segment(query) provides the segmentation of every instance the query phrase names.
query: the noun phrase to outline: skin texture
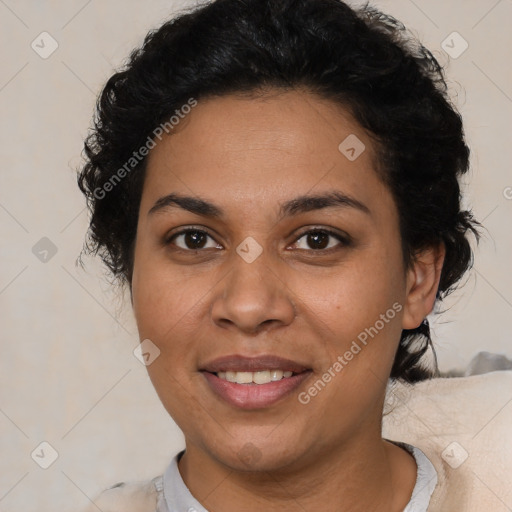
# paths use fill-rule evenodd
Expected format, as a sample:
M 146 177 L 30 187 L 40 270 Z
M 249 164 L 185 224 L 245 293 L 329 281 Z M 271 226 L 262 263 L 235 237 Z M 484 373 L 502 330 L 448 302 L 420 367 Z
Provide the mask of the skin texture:
M 444 256 L 443 247 L 423 251 L 412 268 L 403 268 L 397 208 L 391 195 L 374 170 L 375 155 L 370 137 L 342 108 L 302 89 L 253 97 L 226 96 L 201 100 L 174 132 L 158 143 L 149 156 L 139 215 L 132 285 L 132 301 L 141 340 L 150 339 L 162 353 L 147 369 L 164 406 L 185 434 L 187 451 L 179 463 L 180 472 L 193 495 L 210 511 L 309 510 L 340 511 L 340 505 L 350 511 L 402 511 L 410 498 L 416 477 L 416 463 L 411 455 L 381 438 L 381 420 L 385 389 L 402 329 L 416 328 L 433 307 Z M 313 370 L 300 389 L 265 409 L 243 410 L 230 405 L 213 393 L 199 369 L 214 358 L 235 354 L 249 356 L 271 354 L 294 360 Z M 403 307 L 307 405 L 298 402 L 297 393 L 308 389 L 350 346 L 359 334 L 374 324 L 396 302 Z M 352 196 L 370 208 L 370 215 L 349 207 L 329 207 L 279 218 L 279 205 L 301 195 L 335 191 Z M 158 199 L 173 192 L 206 199 L 225 211 L 221 219 L 195 214 L 179 207 L 171 207 L 148 213 Z M 355 161 L 350 161 L 337 147 L 349 134 L 355 134 L 367 147 Z M 304 232 L 319 227 L 353 238 L 347 246 L 331 235 L 320 249 Z M 248 264 L 235 250 L 249 236 L 263 248 L 260 257 Z M 197 249 L 182 236 L 169 241 L 170 236 L 189 226 L 209 233 Z

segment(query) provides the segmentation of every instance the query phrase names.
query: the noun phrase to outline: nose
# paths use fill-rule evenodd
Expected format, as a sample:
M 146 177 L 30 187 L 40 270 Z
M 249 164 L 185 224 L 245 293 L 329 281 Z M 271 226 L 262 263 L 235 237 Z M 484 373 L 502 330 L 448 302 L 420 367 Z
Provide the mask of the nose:
M 230 271 L 221 281 L 215 291 L 211 313 L 213 321 L 220 327 L 238 330 L 248 334 L 254 334 L 261 331 L 288 325 L 292 322 L 296 314 L 292 291 L 286 285 L 284 278 L 266 256 L 264 251 L 257 259 L 249 263 L 235 253 L 229 263 Z

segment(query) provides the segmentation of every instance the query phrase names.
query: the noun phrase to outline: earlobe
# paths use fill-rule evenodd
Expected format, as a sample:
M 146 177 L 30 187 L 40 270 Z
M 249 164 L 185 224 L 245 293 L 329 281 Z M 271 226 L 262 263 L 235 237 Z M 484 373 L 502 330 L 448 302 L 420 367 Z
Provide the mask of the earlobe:
M 443 242 L 437 247 L 430 247 L 422 251 L 415 257 L 415 261 L 412 267 L 408 270 L 407 275 L 406 294 L 402 324 L 402 329 L 415 329 L 420 325 L 424 319 L 433 309 L 437 293 L 446 251 Z

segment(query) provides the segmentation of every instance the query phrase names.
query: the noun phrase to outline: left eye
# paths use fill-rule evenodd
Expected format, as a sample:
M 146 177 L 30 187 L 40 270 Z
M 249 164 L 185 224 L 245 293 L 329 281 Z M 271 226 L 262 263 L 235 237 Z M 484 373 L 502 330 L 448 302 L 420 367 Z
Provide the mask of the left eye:
M 297 248 L 306 250 L 310 249 L 317 250 L 323 250 L 330 249 L 339 245 L 349 245 L 349 240 L 337 233 L 336 233 L 327 230 L 315 229 L 302 234 L 297 240 L 294 245 L 298 246 Z M 334 243 L 330 243 L 329 239 L 334 239 L 338 241 L 338 244 Z M 301 239 L 305 241 L 303 245 L 307 246 L 299 247 Z

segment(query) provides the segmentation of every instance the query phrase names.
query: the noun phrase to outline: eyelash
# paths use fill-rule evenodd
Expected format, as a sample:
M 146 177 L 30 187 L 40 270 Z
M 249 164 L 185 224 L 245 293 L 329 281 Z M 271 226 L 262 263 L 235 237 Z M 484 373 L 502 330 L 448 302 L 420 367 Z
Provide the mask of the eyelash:
M 292 245 L 294 245 L 302 238 L 307 235 L 321 233 L 337 239 L 340 243 L 334 247 L 331 247 L 327 249 L 298 249 L 309 251 L 316 253 L 328 254 L 334 251 L 339 250 L 344 247 L 348 247 L 352 245 L 352 240 L 350 236 L 341 234 L 325 228 L 320 228 L 318 227 L 302 232 L 295 240 Z M 167 237 L 164 242 L 165 246 L 172 245 L 174 240 L 178 237 L 190 233 L 198 233 L 205 234 L 213 240 L 214 240 L 213 236 L 203 229 L 189 227 L 189 228 L 182 230 Z M 187 253 L 195 253 L 200 252 L 205 249 L 200 248 L 198 249 L 185 249 L 177 246 L 175 250 Z

